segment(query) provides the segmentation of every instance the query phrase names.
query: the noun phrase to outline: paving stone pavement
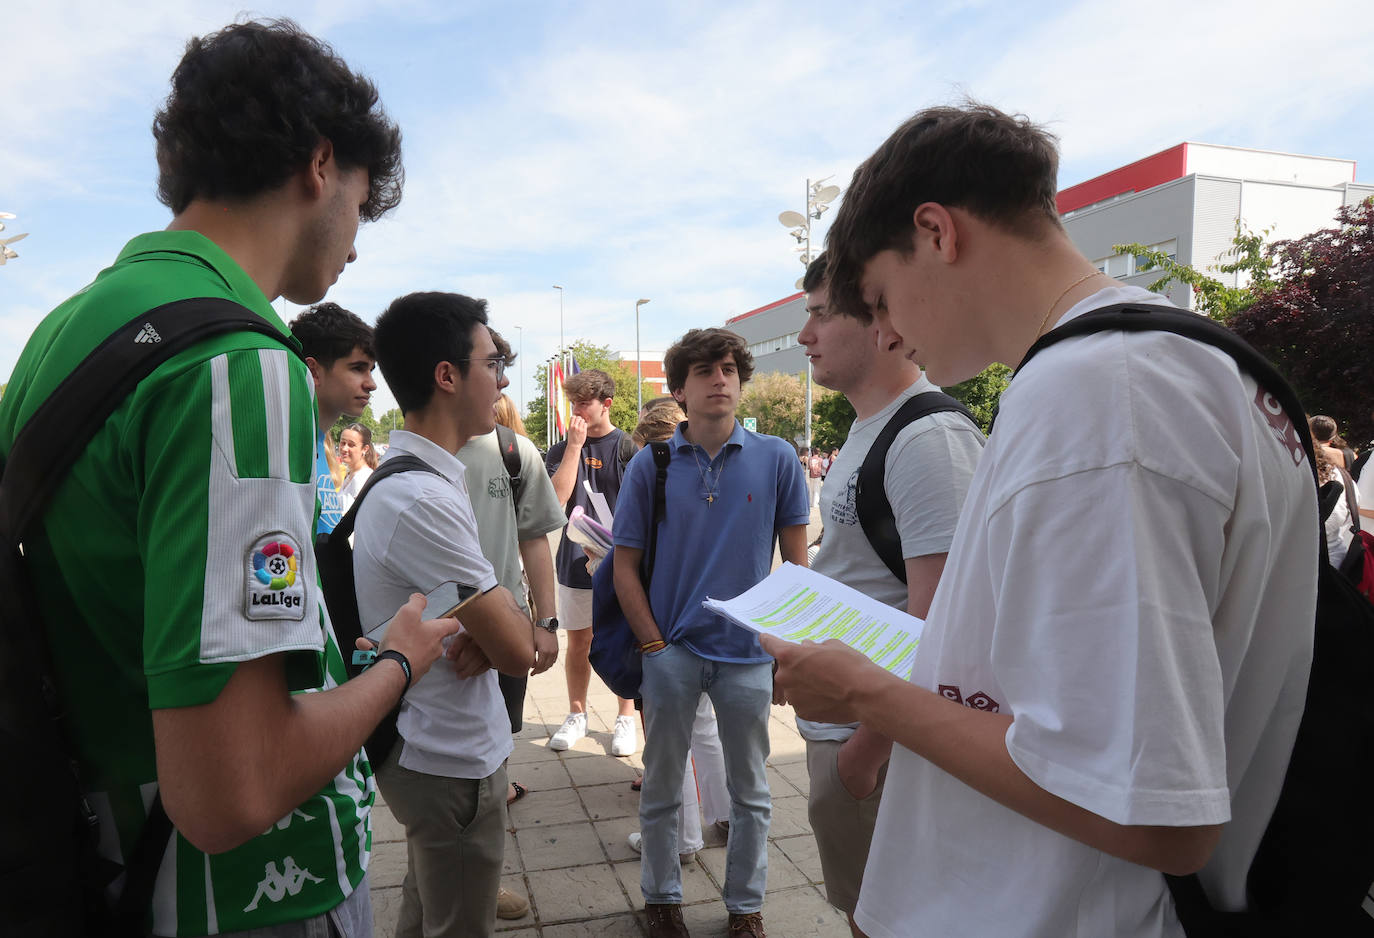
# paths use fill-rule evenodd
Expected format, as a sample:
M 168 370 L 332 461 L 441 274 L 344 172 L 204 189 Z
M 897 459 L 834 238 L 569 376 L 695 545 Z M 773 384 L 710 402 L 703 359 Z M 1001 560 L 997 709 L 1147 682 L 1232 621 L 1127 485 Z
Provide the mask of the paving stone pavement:
M 524 723 L 508 765 L 509 776 L 530 790 L 511 810 L 502 885 L 530 898 L 531 911 L 521 920 L 497 921 L 500 938 L 623 938 L 647 935 L 639 886 L 640 862 L 626 842 L 627 833 L 638 828 L 638 797 L 629 784 L 642 768 L 640 753 L 624 759 L 610 756 L 611 729 L 616 713 L 615 698 L 593 678 L 587 736 L 565 753 L 546 748 L 551 734 L 560 726 L 568 708 L 561 660 L 550 671 L 529 681 Z M 826 903 L 816 846 L 807 821 L 805 748 L 789 707 L 774 707 L 770 716 L 771 753 L 768 772 L 774 803 L 764 920 L 773 938 L 849 935 L 844 915 Z M 376 938 L 393 938 L 406 860 L 403 829 L 381 802 L 375 811 L 371 881 Z M 705 847 L 684 870 L 684 919 L 695 938 L 725 936 L 726 912 L 720 898 L 725 860 L 724 840 L 708 828 Z

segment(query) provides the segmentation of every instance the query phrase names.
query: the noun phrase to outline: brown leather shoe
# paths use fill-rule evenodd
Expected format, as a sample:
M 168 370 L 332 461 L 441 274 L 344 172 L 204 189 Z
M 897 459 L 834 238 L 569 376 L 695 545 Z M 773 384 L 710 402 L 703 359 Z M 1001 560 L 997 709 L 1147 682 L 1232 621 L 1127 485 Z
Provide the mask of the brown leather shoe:
M 691 938 L 683 920 L 680 904 L 664 904 L 646 903 L 645 911 L 649 927 L 649 933 L 652 938 Z
M 727 931 L 728 936 L 743 938 L 766 938 L 761 912 L 754 913 L 730 913 Z

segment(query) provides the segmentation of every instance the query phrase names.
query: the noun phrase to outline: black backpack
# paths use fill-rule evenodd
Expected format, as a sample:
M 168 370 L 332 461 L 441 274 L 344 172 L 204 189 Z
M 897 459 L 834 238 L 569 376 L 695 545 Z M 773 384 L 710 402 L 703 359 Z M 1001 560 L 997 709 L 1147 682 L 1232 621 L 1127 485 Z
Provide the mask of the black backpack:
M 1166 878 L 1188 938 L 1317 935 L 1374 936 L 1374 897 L 1374 813 L 1369 810 L 1366 786 L 1374 770 L 1374 608 L 1330 562 L 1321 528 L 1313 657 L 1305 707 L 1281 793 L 1247 877 L 1248 910 L 1229 914 L 1212 909 L 1196 875 Z M 1224 327 L 1200 315 L 1160 306 L 1122 304 L 1087 313 L 1047 333 L 1031 346 L 1017 372 L 1039 351 L 1064 339 L 1107 330 L 1172 332 L 1214 346 L 1226 353 L 1284 408 L 1308 454 L 1315 490 L 1319 488 L 1306 414 L 1292 388 L 1260 354 Z
M 510 480 L 512 505 L 518 507 L 520 492 L 522 488 L 521 467 L 521 461 L 517 445 L 515 432 L 510 428 L 498 423 L 495 428 L 497 441 L 505 471 Z
M 24 538 L 37 530 L 47 506 L 86 446 L 142 379 L 174 355 L 202 340 L 228 333 L 250 331 L 269 336 L 293 352 L 280 328 L 235 302 L 221 298 L 194 298 L 169 303 L 136 316 L 102 342 L 65 378 L 18 432 L 0 476 L 0 594 L 4 599 L 0 621 L 0 743 L 10 762 L 0 798 L 0 911 L 7 933 L 29 936 L 142 936 L 159 866 L 173 828 L 157 795 L 124 868 L 98 855 L 98 818 L 86 798 L 68 741 L 39 606 L 23 557 Z M 123 873 L 127 879 L 116 909 L 109 909 L 105 888 Z
M 895 577 L 905 584 L 907 577 L 900 539 L 893 511 L 885 489 L 885 460 L 890 447 L 901 430 L 916 420 L 937 412 L 954 412 L 963 414 L 975 428 L 976 424 L 971 414 L 958 400 L 940 391 L 931 391 L 910 397 L 889 419 L 871 446 L 860 468 L 855 497 L 858 520 L 868 541 L 879 557 Z
M 420 471 L 442 475 L 417 456 L 399 453 L 384 460 L 366 481 L 352 505 L 332 531 L 319 534 L 315 541 L 315 553 L 326 603 L 335 636 L 349 676 L 354 678 L 368 666 L 354 662 L 352 653 L 363 633 L 358 606 L 353 563 L 353 549 L 348 539 L 354 534 L 357 515 L 368 493 L 380 481 L 399 472 Z M 401 707 L 399 700 L 368 737 L 365 747 L 374 771 L 385 761 L 398 738 L 396 721 Z

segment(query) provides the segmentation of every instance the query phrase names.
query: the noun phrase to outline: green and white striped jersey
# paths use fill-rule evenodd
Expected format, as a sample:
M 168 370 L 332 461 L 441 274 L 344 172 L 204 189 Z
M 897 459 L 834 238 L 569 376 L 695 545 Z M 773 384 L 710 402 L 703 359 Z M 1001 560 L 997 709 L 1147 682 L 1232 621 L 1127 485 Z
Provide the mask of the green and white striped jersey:
M 172 358 L 141 383 L 96 436 L 53 499 L 41 531 L 25 547 L 40 596 L 57 678 L 86 785 L 102 820 L 102 852 L 119 862 L 136 841 L 157 786 L 150 710 L 212 702 L 240 662 L 285 652 L 290 688 L 309 693 L 347 680 L 318 584 L 312 545 L 316 500 L 313 469 L 316 419 L 313 383 L 303 363 L 286 346 L 294 341 L 262 293 L 229 256 L 197 232 L 157 232 L 133 239 L 110 268 L 43 320 L 20 357 L 0 406 L 0 453 L 7 454 L 19 429 L 62 379 L 99 343 L 137 313 L 186 297 L 221 296 L 237 301 L 282 328 L 283 344 L 250 332 L 210 339 Z M 371 769 L 360 752 L 330 785 L 253 840 L 225 854 L 205 855 L 176 834 L 159 871 L 151 925 L 159 935 L 198 936 L 265 926 L 320 915 L 346 898 L 365 875 L 371 844 L 369 812 L 375 796 Z

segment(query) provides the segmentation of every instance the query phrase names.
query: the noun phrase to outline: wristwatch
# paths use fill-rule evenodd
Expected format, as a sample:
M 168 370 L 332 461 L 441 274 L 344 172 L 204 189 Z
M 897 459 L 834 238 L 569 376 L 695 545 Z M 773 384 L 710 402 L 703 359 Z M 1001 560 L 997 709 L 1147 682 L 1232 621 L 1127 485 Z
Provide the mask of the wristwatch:
M 556 634 L 559 627 L 559 623 L 557 617 L 546 617 L 539 619 L 534 623 L 536 627 L 540 628 L 552 634 Z

